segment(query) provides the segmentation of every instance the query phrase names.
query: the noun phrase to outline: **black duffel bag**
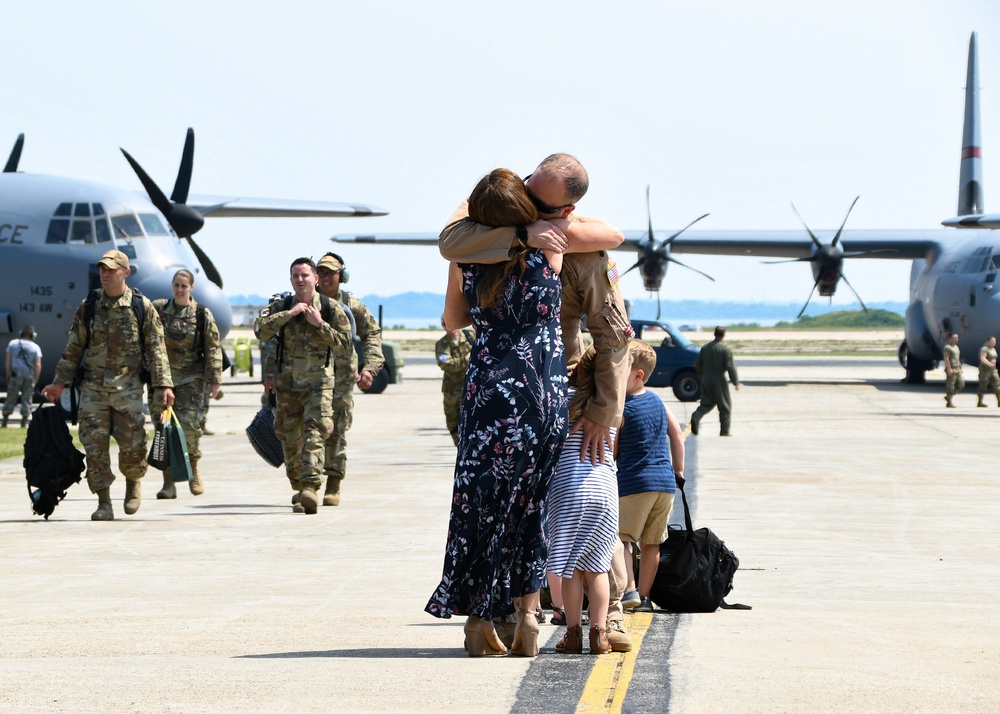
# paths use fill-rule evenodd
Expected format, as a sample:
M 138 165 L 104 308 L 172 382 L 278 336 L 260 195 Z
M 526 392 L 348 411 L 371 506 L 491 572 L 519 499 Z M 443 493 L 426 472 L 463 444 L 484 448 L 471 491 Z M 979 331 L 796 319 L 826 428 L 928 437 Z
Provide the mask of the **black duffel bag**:
M 274 431 L 275 416 L 274 411 L 274 397 L 272 393 L 269 397 L 270 406 L 260 409 L 246 430 L 248 438 L 255 451 L 268 463 L 276 468 L 284 464 L 283 448 Z
M 650 593 L 650 599 L 659 607 L 674 612 L 713 612 L 720 607 L 728 608 L 751 609 L 746 606 L 729 606 L 724 603 L 724 597 L 733 589 L 733 577 L 739 566 L 739 558 L 708 528 L 694 529 L 684 489 L 684 479 L 678 476 L 677 483 L 683 501 L 686 528 L 671 526 L 668 532 L 668 540 L 661 544 L 659 565 Z

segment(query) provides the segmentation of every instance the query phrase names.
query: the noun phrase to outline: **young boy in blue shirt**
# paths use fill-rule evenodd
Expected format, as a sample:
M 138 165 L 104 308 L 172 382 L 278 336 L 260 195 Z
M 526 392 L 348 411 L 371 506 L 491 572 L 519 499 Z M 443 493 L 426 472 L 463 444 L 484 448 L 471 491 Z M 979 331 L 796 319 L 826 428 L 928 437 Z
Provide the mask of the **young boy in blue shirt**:
M 684 442 L 679 423 L 657 394 L 646 390 L 645 385 L 656 364 L 656 353 L 647 343 L 633 339 L 629 344 L 631 367 L 627 385 L 623 420 L 615 444 L 619 493 L 619 531 L 625 553 L 628 581 L 621 605 L 637 612 L 653 612 L 649 596 L 659 563 L 660 544 L 665 540 L 676 487 L 675 476 L 683 476 L 685 453 Z M 638 542 L 641 555 L 637 589 L 628 544 Z

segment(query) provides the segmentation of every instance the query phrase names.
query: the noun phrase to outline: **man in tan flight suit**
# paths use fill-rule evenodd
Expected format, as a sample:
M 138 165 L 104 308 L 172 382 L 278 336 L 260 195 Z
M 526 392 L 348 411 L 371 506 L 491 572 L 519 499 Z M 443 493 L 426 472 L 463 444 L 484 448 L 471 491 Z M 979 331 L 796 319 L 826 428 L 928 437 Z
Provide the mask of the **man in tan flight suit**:
M 946 408 L 955 408 L 952 400 L 955 393 L 963 391 L 965 387 L 965 381 L 962 369 L 962 365 L 958 346 L 959 336 L 957 332 L 951 332 L 948 336 L 946 345 L 944 349 L 944 363 L 946 374 Z
M 624 238 L 620 231 L 600 220 L 575 216 L 575 203 L 586 193 L 589 184 L 586 172 L 576 159 L 566 154 L 552 154 L 526 180 L 526 187 L 541 218 L 529 226 L 493 228 L 476 224 L 469 219 L 467 201 L 460 205 L 439 237 L 439 248 L 444 258 L 455 262 L 498 263 L 509 259 L 511 250 L 519 241 L 531 247 L 564 251 L 571 245 L 576 252 L 565 254 L 560 278 L 563 287 L 561 319 L 570 385 L 575 387 L 574 372 L 585 350 L 581 333 L 581 320 L 586 317 L 597 354 L 595 373 L 596 390 L 571 430 L 584 433 L 580 459 L 603 460 L 604 444 L 611 445 L 610 430 L 619 426 L 624 408 L 625 387 L 629 372 L 628 342 L 632 333 L 620 292 L 617 287 L 618 272 L 606 250 L 594 250 L 594 245 L 606 249 L 620 244 Z M 610 573 L 611 599 L 607 624 L 609 641 L 614 651 L 631 651 L 631 638 L 624 629 L 621 600 L 626 582 L 625 563 L 619 547 Z
M 997 338 L 991 335 L 980 350 L 978 407 L 986 407 L 983 399 L 988 390 L 996 396 L 998 405 L 1000 407 L 1000 376 L 997 364 L 998 353 L 996 349 Z

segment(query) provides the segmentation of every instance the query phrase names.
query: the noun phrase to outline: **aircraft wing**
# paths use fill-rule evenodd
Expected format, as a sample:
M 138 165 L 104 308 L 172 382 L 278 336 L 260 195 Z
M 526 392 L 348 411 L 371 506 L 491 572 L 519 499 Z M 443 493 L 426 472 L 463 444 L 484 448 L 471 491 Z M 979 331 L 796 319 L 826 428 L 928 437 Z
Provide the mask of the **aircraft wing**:
M 388 215 L 388 211 L 378 207 L 362 204 L 238 197 L 230 196 L 190 195 L 186 204 L 206 217 L 328 217 L 381 216 Z
M 689 253 L 694 254 L 797 258 L 809 256 L 815 247 L 805 230 L 691 230 L 683 232 L 670 246 L 671 252 L 679 254 Z M 915 259 L 932 257 L 941 245 L 964 236 L 958 232 L 945 229 L 923 230 L 845 230 L 840 239 L 846 252 L 884 251 L 869 256 L 884 259 Z M 648 230 L 623 230 L 626 240 L 618 250 L 635 250 L 637 246 L 631 242 L 642 243 L 648 239 Z M 831 242 L 837 231 L 814 231 L 820 241 L 826 244 Z M 653 232 L 657 241 L 663 241 L 676 231 L 658 231 Z
M 389 233 L 378 234 L 371 233 L 367 234 L 338 234 L 331 237 L 331 241 L 339 243 L 377 244 L 396 245 L 438 245 L 438 233 Z
M 691 230 L 683 232 L 671 245 L 671 252 L 697 254 L 796 258 L 810 256 L 814 246 L 805 230 Z M 841 239 L 846 252 L 884 251 L 869 257 L 887 259 L 913 259 L 930 257 L 948 240 L 964 237 L 962 233 L 945 229 L 924 230 L 862 230 L 844 231 Z M 438 245 L 438 233 L 368 233 L 364 234 L 337 234 L 330 239 L 334 242 L 343 243 L 401 245 Z M 628 230 L 623 232 L 627 240 L 617 250 L 636 250 L 636 244 L 629 242 L 643 243 L 648 237 L 647 230 Z M 816 235 L 824 244 L 832 241 L 836 231 L 817 231 Z M 672 235 L 675 231 L 653 231 L 658 242 Z

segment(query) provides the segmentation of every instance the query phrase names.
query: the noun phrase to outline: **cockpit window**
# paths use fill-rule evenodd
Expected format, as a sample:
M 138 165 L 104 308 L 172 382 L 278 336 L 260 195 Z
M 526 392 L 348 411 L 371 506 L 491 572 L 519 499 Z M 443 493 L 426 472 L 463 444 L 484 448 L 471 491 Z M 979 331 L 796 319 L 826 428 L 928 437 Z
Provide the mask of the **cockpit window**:
M 98 243 L 106 243 L 111 241 L 111 233 L 107 217 L 102 215 L 95 220 L 96 235 Z M 95 203 L 95 207 L 101 205 Z
M 145 230 L 147 235 L 170 235 L 157 215 L 153 214 L 139 214 L 139 217 Z
M 67 242 L 69 227 L 69 220 L 63 220 L 53 219 L 50 223 L 46 239 L 46 243 L 51 244 L 63 244 Z
M 95 243 L 109 243 L 112 239 L 111 229 L 101 203 L 74 203 L 66 202 L 58 205 L 50 222 L 45 243 L 54 244 L 90 245 Z M 135 235 L 142 235 L 141 229 L 134 217 L 130 217 L 135 227 Z
M 70 238 L 70 242 L 76 244 L 93 244 L 94 238 L 93 223 L 89 220 L 74 220 L 72 224 L 72 230 Z M 80 205 L 87 205 L 85 204 L 77 204 Z
M 139 222 L 133 213 L 113 216 L 111 219 L 115 234 L 118 238 L 139 237 L 144 236 Z

